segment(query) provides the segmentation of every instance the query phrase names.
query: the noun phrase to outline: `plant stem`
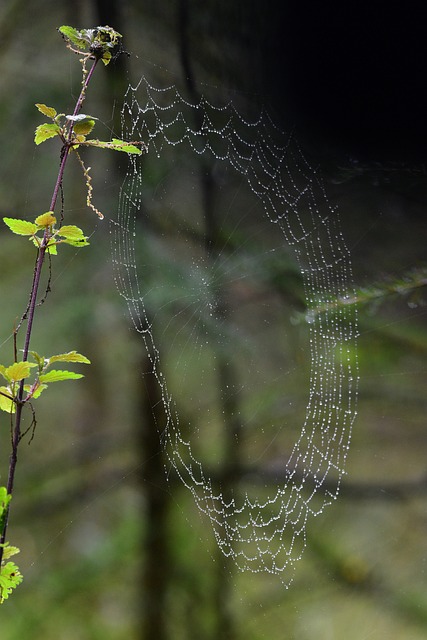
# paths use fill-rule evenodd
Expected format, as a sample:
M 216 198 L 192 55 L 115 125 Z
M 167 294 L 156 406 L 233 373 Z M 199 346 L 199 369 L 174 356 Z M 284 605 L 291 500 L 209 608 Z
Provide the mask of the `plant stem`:
M 61 153 L 62 158 L 56 182 L 52 196 L 50 207 L 49 211 L 54 211 L 56 204 L 60 187 L 62 183 L 62 180 L 70 148 L 74 122 L 71 121 L 66 142 Z M 96 58 L 85 78 L 82 89 L 74 109 L 73 116 L 77 115 L 81 108 L 85 97 L 87 87 L 90 81 L 98 61 L 98 59 Z
M 32 283 L 27 314 L 27 324 L 22 359 L 26 362 L 29 351 L 37 299 L 49 235 L 47 227 L 42 242 L 39 248 Z M 24 391 L 25 380 L 21 380 L 16 400 L 16 410 L 12 434 L 11 453 L 9 461 L 9 468 L 7 486 L 7 493 L 12 496 L 18 455 L 18 448 L 21 436 L 21 428 Z M 56 181 L 53 192 L 49 211 L 54 211 L 55 209 L 69 153 L 72 143 L 73 122 L 71 120 L 66 140 L 61 150 L 61 160 Z M 99 58 L 95 58 L 91 67 L 85 76 L 80 94 L 74 109 L 73 116 L 77 115 L 83 104 L 87 88 L 97 64 Z M 0 539 L 0 545 L 5 544 L 9 514 L 8 506 Z M 0 567 L 4 548 L 0 546 Z

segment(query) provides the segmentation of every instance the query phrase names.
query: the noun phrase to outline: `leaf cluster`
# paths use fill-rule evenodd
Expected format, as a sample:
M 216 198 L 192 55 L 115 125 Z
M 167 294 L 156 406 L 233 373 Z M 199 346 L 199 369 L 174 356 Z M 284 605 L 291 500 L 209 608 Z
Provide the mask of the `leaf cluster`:
M 105 65 L 109 64 L 112 57 L 111 50 L 119 45 L 122 37 L 120 33 L 108 26 L 77 30 L 76 28 L 68 26 L 61 26 L 58 30 L 67 42 L 67 45 L 73 52 L 86 54 L 89 57 L 93 57 L 101 60 Z
M 110 141 L 102 141 L 98 139 L 87 139 L 86 136 L 91 133 L 97 119 L 93 116 L 84 114 L 72 115 L 58 114 L 55 108 L 37 102 L 36 106 L 41 113 L 51 119 L 52 123 L 43 123 L 36 128 L 34 141 L 38 145 L 52 137 L 59 136 L 63 144 L 76 149 L 81 145 L 102 148 L 124 152 L 128 154 L 141 155 L 142 151 L 138 146 L 145 148 L 145 144 L 141 142 L 128 142 L 114 138 Z
M 77 379 L 84 377 L 83 374 L 61 369 L 52 369 L 48 371 L 52 364 L 59 362 L 66 363 L 77 363 L 90 364 L 89 359 L 75 351 L 62 354 L 55 355 L 48 358 L 41 356 L 35 351 L 31 351 L 30 354 L 35 362 L 26 361 L 16 362 L 7 367 L 0 364 L 0 376 L 3 377 L 7 384 L 0 387 L 0 409 L 11 414 L 15 413 L 18 402 L 18 391 L 22 382 L 29 377 L 33 368 L 36 368 L 34 379 L 23 386 L 25 395 L 21 401 L 24 404 L 39 397 L 42 392 L 46 389 L 49 383 L 66 380 Z
M 81 146 L 91 146 L 138 155 L 147 147 L 141 142 L 128 142 L 115 138 L 109 141 L 87 138 L 94 128 L 97 118 L 80 112 L 91 75 L 85 67 L 89 59 L 94 60 L 91 71 L 95 68 L 97 61 L 101 60 L 106 66 L 111 61 L 114 48 L 120 45 L 121 34 L 107 26 L 80 30 L 64 25 L 59 30 L 71 50 L 79 54 L 83 72 L 83 86 L 72 116 L 57 112 L 56 108 L 37 102 L 36 107 L 49 120 L 37 126 L 34 140 L 37 145 L 57 136 L 61 139 L 61 161 L 49 211 L 37 216 L 34 221 L 5 217 L 3 221 L 13 233 L 26 237 L 39 249 L 27 309 L 14 333 L 14 362 L 9 365 L 0 364 L 0 378 L 4 379 L 0 387 L 0 409 L 11 416 L 11 431 L 12 451 L 10 459 L 8 486 L 0 489 L 0 605 L 8 598 L 14 588 L 22 582 L 22 576 L 16 564 L 8 559 L 20 551 L 5 541 L 8 523 L 9 507 L 13 489 L 18 446 L 25 434 L 32 428 L 34 434 L 36 420 L 32 402 L 53 382 L 82 378 L 83 374 L 60 368 L 53 368 L 58 363 L 90 364 L 89 359 L 76 351 L 45 357 L 29 350 L 32 322 L 37 303 L 41 272 L 46 255 L 56 255 L 58 244 L 68 244 L 76 248 L 89 245 L 88 238 L 78 226 L 58 224 L 54 212 L 68 154 L 73 150 L 82 167 L 87 187 L 87 203 L 102 219 L 102 215 L 91 203 L 92 186 L 89 173 L 90 167 L 86 168 L 77 150 Z M 16 337 L 24 319 L 27 319 L 27 330 L 22 360 L 18 362 Z M 33 414 L 32 423 L 24 434 L 21 430 L 21 409 L 28 404 Z
M 57 255 L 57 245 L 62 244 L 67 244 L 76 247 L 88 246 L 89 244 L 87 237 L 80 228 L 74 225 L 63 225 L 57 228 L 56 225 L 57 220 L 51 211 L 37 216 L 34 222 L 14 218 L 4 217 L 3 220 L 13 233 L 19 235 L 28 236 L 38 249 L 43 248 L 51 255 Z
M 0 604 L 2 604 L 9 596 L 14 588 L 15 588 L 22 582 L 23 578 L 17 566 L 14 562 L 6 561 L 11 557 L 19 552 L 18 548 L 10 545 L 7 542 L 1 545 L 3 549 L 3 556 L 0 568 Z M 3 530 L 4 522 L 7 517 L 8 510 L 10 501 L 12 497 L 7 491 L 5 487 L 0 487 L 0 524 L 1 530 Z

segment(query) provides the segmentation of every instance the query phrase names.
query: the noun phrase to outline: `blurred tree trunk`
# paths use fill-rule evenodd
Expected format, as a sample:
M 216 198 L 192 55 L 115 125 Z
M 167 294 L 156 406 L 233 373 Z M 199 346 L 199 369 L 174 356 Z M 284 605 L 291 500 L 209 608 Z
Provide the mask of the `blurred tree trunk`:
M 170 579 L 170 561 L 168 520 L 170 500 L 170 493 L 165 476 L 162 450 L 159 435 L 165 427 L 166 420 L 160 387 L 152 371 L 152 366 L 145 350 L 135 374 L 143 381 L 139 386 L 139 405 L 137 409 L 137 444 L 141 459 L 140 487 L 145 511 L 141 516 L 144 520 L 144 535 L 141 553 L 143 560 L 141 576 L 141 587 L 142 605 L 137 608 L 140 613 L 138 624 L 140 637 L 144 640 L 168 640 L 167 625 L 168 614 L 166 601 Z M 127 87 L 126 56 L 122 55 L 110 65 L 109 72 L 106 76 L 108 99 L 108 104 L 113 104 L 114 100 L 122 100 Z M 99 24 L 107 24 L 126 36 L 122 28 L 122 3 L 115 0 L 94 0 Z M 117 153 L 111 155 L 115 164 L 114 169 L 119 177 L 124 170 Z M 120 135 L 120 109 L 115 109 L 114 131 Z
M 218 397 L 224 424 L 224 458 L 219 481 L 225 501 L 230 501 L 233 496 L 234 487 L 238 480 L 240 463 L 239 459 L 241 431 L 237 377 L 237 373 L 230 356 L 225 354 L 223 349 L 219 348 L 216 353 Z M 200 178 L 202 197 L 202 208 L 205 226 L 204 237 L 205 248 L 209 261 L 213 264 L 219 264 L 223 245 L 220 235 L 220 229 L 215 209 L 216 191 L 215 180 L 210 162 L 200 157 Z M 232 640 L 236 637 L 230 607 L 230 595 L 228 578 L 231 572 L 231 559 L 226 557 L 218 550 L 218 558 L 214 596 L 214 602 L 216 613 L 216 626 L 213 639 Z M 195 104 L 199 103 L 201 97 L 197 90 L 192 67 L 189 46 L 188 28 L 189 24 L 189 0 L 180 0 L 179 5 L 178 22 L 180 57 L 187 88 L 191 101 Z M 227 324 L 229 312 L 224 295 L 222 282 L 219 278 L 213 290 L 213 306 L 217 322 L 220 326 Z M 196 127 L 201 128 L 202 122 L 195 111 Z M 232 353 L 231 349 L 225 352 Z
M 145 501 L 145 514 L 144 565 L 142 576 L 143 607 L 144 615 L 142 622 L 142 639 L 147 640 L 167 640 L 167 595 L 170 578 L 170 559 L 168 520 L 170 501 L 170 492 L 165 476 L 163 454 L 159 435 L 166 426 L 166 418 L 160 388 L 152 370 L 150 359 L 145 355 L 140 366 L 143 373 L 140 397 L 140 409 L 141 423 L 139 424 L 140 448 L 143 457 L 141 479 L 143 493 Z

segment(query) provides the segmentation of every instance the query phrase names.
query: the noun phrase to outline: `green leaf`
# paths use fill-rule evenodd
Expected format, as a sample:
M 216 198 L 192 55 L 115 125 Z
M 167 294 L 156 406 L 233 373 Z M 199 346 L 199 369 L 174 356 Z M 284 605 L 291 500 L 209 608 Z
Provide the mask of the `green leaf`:
M 83 50 L 87 48 L 88 44 L 89 44 L 87 40 L 83 39 L 80 32 L 76 29 L 70 26 L 62 26 L 57 29 L 61 34 L 73 44 L 79 48 Z
M 11 229 L 12 232 L 19 235 L 30 236 L 34 235 L 38 231 L 37 227 L 34 223 L 27 221 L 18 219 L 8 218 L 4 217 L 3 220 L 7 226 Z
M 15 588 L 23 581 L 23 577 L 18 568 L 16 564 L 12 562 L 7 562 L 6 564 L 0 567 L 0 604 L 2 604 L 9 596 L 14 588 Z
M 11 495 L 7 493 L 7 491 L 6 487 L 2 486 L 0 488 L 0 517 L 4 512 L 7 508 L 12 498 L 12 496 Z
M 48 361 L 48 366 L 54 362 L 74 362 L 78 363 L 91 364 L 89 359 L 83 355 L 74 350 L 67 353 L 55 355 L 50 357 Z
M 68 240 L 63 240 L 63 243 L 66 244 L 76 247 L 90 246 L 88 245 L 91 244 L 84 239 L 78 241 Z
M 0 547 L 3 547 L 3 560 L 4 560 L 8 559 L 14 555 L 18 554 L 20 551 L 19 547 L 12 546 L 7 542 L 3 544 L 0 544 Z
M 0 410 L 4 411 L 10 414 L 15 413 L 16 405 L 12 398 L 11 393 L 9 388 L 4 386 L 0 386 Z
M 84 135 L 77 134 L 75 137 L 75 141 L 73 141 L 73 149 L 77 149 L 79 146 L 79 145 L 84 143 L 86 139 L 86 136 Z M 77 143 L 79 144 L 76 144 Z
M 35 224 L 39 227 L 44 227 L 53 226 L 56 222 L 56 218 L 51 210 L 38 216 L 35 220 Z
M 57 246 L 56 248 L 57 243 L 53 236 L 52 238 L 50 238 L 47 245 L 46 246 L 46 251 L 51 255 L 57 255 Z M 33 240 L 34 245 L 38 248 L 40 248 L 41 244 L 41 239 L 36 236 Z
M 103 46 L 112 48 L 118 44 L 120 39 L 122 38 L 122 34 L 116 31 L 112 28 L 108 26 L 104 26 L 102 27 L 97 27 L 95 37 L 94 36 L 95 41 L 103 44 Z
M 53 239 L 49 240 L 46 251 L 51 255 L 57 255 L 57 250 L 56 243 Z
M 8 494 L 6 487 L 2 486 L 0 489 L 0 531 L 4 531 L 4 526 L 7 515 L 8 506 L 12 498 L 12 495 Z
M 102 62 L 105 64 L 103 65 L 108 65 L 112 57 L 111 53 L 109 51 L 105 51 L 102 56 Z
M 37 364 L 26 361 L 17 362 L 8 367 L 4 370 L 4 374 L 10 382 L 18 382 L 28 377 L 30 373 L 31 368 L 37 366 Z
M 48 139 L 56 136 L 61 132 L 61 128 L 55 123 L 45 123 L 40 125 L 36 128 L 34 141 L 38 145 Z
M 33 392 L 32 394 L 32 398 L 37 399 L 41 394 L 48 386 L 47 384 L 42 384 L 41 382 Z
M 43 383 L 47 383 L 65 380 L 74 379 L 79 379 L 83 377 L 83 374 L 75 373 L 70 371 L 62 370 L 53 370 L 39 376 L 39 380 Z
M 39 369 L 40 372 L 45 364 L 45 358 L 39 355 L 37 352 L 33 351 L 29 351 L 30 354 L 36 362 Z
M 60 241 L 73 246 L 85 246 L 89 245 L 89 243 L 86 236 L 84 236 L 83 231 L 79 228 L 73 225 L 64 225 L 58 230 L 57 235 L 65 239 Z
M 24 389 L 27 394 L 29 394 L 30 398 L 37 399 L 41 394 L 47 387 L 49 385 L 40 383 L 35 388 L 31 385 L 24 385 Z
M 76 123 L 73 128 L 74 133 L 78 134 L 79 135 L 86 135 L 90 133 L 94 127 L 95 125 L 95 120 L 88 120 L 88 121 L 80 123 Z
M 82 144 L 100 148 L 104 148 L 117 151 L 121 151 L 130 154 L 142 155 L 142 150 L 133 144 L 117 139 L 113 138 L 110 142 L 102 141 L 95 139 L 91 140 L 87 140 Z M 140 144 L 146 149 L 144 143 Z
M 52 107 L 49 107 L 44 104 L 36 103 L 35 105 L 40 112 L 46 116 L 51 118 L 54 119 L 57 114 L 56 110 Z
M 75 240 L 84 239 L 85 237 L 82 230 L 78 227 L 73 225 L 64 225 L 58 230 L 57 234 L 67 239 Z
M 73 116 L 67 115 L 66 118 L 70 121 L 74 123 L 73 131 L 78 135 L 86 135 L 90 133 L 95 125 L 96 118 L 92 116 L 84 114 L 80 114 Z M 84 141 L 78 140 L 82 143 Z

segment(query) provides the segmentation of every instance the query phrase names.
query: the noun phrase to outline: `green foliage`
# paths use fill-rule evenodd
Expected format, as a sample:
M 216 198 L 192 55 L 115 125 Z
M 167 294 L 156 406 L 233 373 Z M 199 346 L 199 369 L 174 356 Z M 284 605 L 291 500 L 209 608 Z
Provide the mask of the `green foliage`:
M 73 351 L 63 354 L 56 355 L 49 358 L 49 364 L 52 364 L 54 362 L 70 362 L 79 363 L 90 364 L 89 359 L 75 351 Z
M 64 135 L 66 132 L 60 125 L 61 118 L 63 118 L 65 114 L 58 114 L 55 108 L 46 105 L 42 103 L 36 103 L 37 109 L 44 115 L 52 119 L 53 123 L 43 123 L 36 128 L 34 141 L 38 145 L 50 138 L 59 135 L 64 142 L 65 140 Z
M 29 236 L 27 235 L 32 235 L 37 232 L 37 225 L 31 222 L 23 220 L 17 219 L 7 218 L 3 218 L 3 220 L 15 234 L 20 235 Z
M 43 123 L 45 124 L 40 125 L 36 128 L 34 141 L 38 145 L 47 140 L 56 136 L 57 135 L 61 135 L 61 128 L 57 124 L 53 123 L 52 124 L 48 123 Z
M 38 398 L 51 382 L 82 378 L 82 374 L 66 370 L 49 369 L 53 363 L 61 362 L 90 364 L 89 359 L 74 350 L 67 353 L 62 353 L 46 358 L 35 351 L 29 352 L 34 362 L 26 360 L 15 362 L 8 366 L 0 364 L 0 375 L 6 381 L 6 385 L 0 386 L 0 410 L 6 412 L 11 415 L 16 413 L 18 404 L 23 405 Z M 78 247 L 85 246 L 89 244 L 81 229 L 73 225 L 64 225 L 56 229 L 56 218 L 51 210 L 36 217 L 34 222 L 11 218 L 4 218 L 5 223 L 14 234 L 26 236 L 39 248 L 43 248 L 51 254 L 56 254 L 56 245 L 63 243 Z M 4 602 L 23 579 L 18 567 L 14 562 L 9 561 L 10 557 L 19 552 L 18 548 L 5 543 L 0 545 L 2 552 L 2 559 L 0 567 L 0 605 Z M 12 496 L 8 495 L 5 487 L 0 487 L 0 531 L 5 532 L 7 524 L 7 518 L 10 500 Z M 56 117 L 56 111 L 44 105 L 38 105 L 39 110 L 52 117 Z M 36 372 L 34 378 L 25 383 L 30 376 L 34 368 Z M 35 418 L 33 413 L 33 424 L 35 427 Z
M 6 543 L 1 545 L 3 552 L 3 556 L 0 568 L 0 604 L 2 604 L 9 596 L 14 588 L 18 586 L 21 583 L 23 578 L 16 564 L 12 562 L 4 562 L 14 555 L 19 553 L 19 549 Z M 8 494 L 5 487 L 0 487 L 0 526 L 3 531 L 4 525 L 12 496 Z
M 25 361 L 20 362 L 16 362 L 8 367 L 0 364 L 0 375 L 7 381 L 8 385 L 0 387 L 0 409 L 9 413 L 15 413 L 16 409 L 16 396 L 18 388 L 17 384 L 29 376 L 31 368 L 36 366 L 35 364 Z
M 69 26 L 62 26 L 57 29 L 63 36 L 67 40 L 72 44 L 82 50 L 86 49 L 88 43 L 86 39 L 82 37 L 81 32 L 74 28 Z
M 7 493 L 6 487 L 0 486 L 0 527 L 3 528 L 5 519 L 7 512 L 9 504 L 12 498 L 12 496 Z
M 52 256 L 57 254 L 56 247 L 60 244 L 68 244 L 75 247 L 81 247 L 90 245 L 87 238 L 79 227 L 72 225 L 64 225 L 56 229 L 56 218 L 51 211 L 40 215 L 36 218 L 34 223 L 18 219 L 6 217 L 2 219 L 14 234 L 28 236 L 31 241 L 39 248 L 44 247 Z
M 112 55 L 110 51 L 119 45 L 122 35 L 110 27 L 106 26 L 79 30 L 69 26 L 61 26 L 58 30 L 67 42 L 67 45 L 71 50 L 76 51 L 73 47 L 77 47 L 77 53 L 84 53 L 87 57 L 91 57 L 99 59 L 106 65 L 110 62 Z
M 40 376 L 39 380 L 44 383 L 49 382 L 53 382 L 65 380 L 70 379 L 78 379 L 83 377 L 84 375 L 65 370 L 53 370 L 49 372 Z
M 0 570 L 0 604 L 2 604 L 9 596 L 14 588 L 15 588 L 23 581 L 23 577 L 19 570 L 18 566 L 12 562 L 2 563 Z M 7 547 L 4 546 L 3 558 L 6 555 Z M 12 548 L 16 550 L 16 547 Z
M 59 114 L 55 108 L 42 103 L 36 103 L 36 107 L 46 117 L 50 118 L 53 122 L 43 123 L 36 128 L 34 141 L 38 145 L 51 138 L 58 136 L 62 143 L 62 153 L 68 153 L 74 151 L 79 162 L 86 180 L 87 194 L 87 205 L 102 219 L 103 215 L 92 203 L 92 186 L 89 171 L 77 151 L 80 146 L 90 146 L 137 155 L 141 155 L 148 147 L 141 141 L 128 142 L 115 138 L 110 141 L 102 141 L 98 139 L 87 139 L 87 135 L 91 133 L 95 126 L 97 118 L 91 115 L 77 113 L 84 97 L 85 85 L 83 86 L 81 101 L 72 115 Z M 64 26 L 58 29 L 67 41 L 69 48 L 75 51 L 74 46 L 83 51 L 89 49 L 82 60 L 83 68 L 83 84 L 87 73 L 85 65 L 88 58 L 101 59 L 107 65 L 111 57 L 110 49 L 117 45 L 121 35 L 109 27 L 101 27 L 79 31 L 72 27 Z M 72 244 L 72 237 L 62 235 L 63 241 Z M 83 238 L 75 237 L 76 246 L 82 246 Z M 49 252 L 54 254 L 56 250 L 54 244 L 51 242 Z M 24 227 L 21 235 L 32 235 L 26 231 Z
M 21 402 L 24 404 L 40 396 L 41 392 L 47 388 L 48 383 L 67 380 L 84 378 L 83 374 L 73 372 L 66 370 L 47 370 L 54 362 L 64 362 L 90 364 L 90 360 L 81 354 L 74 351 L 68 353 L 55 355 L 48 358 L 41 356 L 36 351 L 31 351 L 30 353 L 35 362 L 22 361 L 14 363 L 8 367 L 0 364 L 0 375 L 8 382 L 7 386 L 0 387 L 0 409 L 8 413 L 15 413 L 18 402 L 17 392 L 21 381 L 27 379 L 30 375 L 32 368 L 37 368 L 34 380 L 24 385 L 25 395 Z
M 93 116 L 85 114 L 72 115 L 58 114 L 54 108 L 36 102 L 36 106 L 40 112 L 53 120 L 53 123 L 43 123 L 36 128 L 34 141 L 38 145 L 55 136 L 59 136 L 63 143 L 67 145 L 71 148 L 76 148 L 81 145 L 88 146 L 94 146 L 107 149 L 124 152 L 130 154 L 141 155 L 146 148 L 145 144 L 139 141 L 133 142 L 128 142 L 115 138 L 110 141 L 101 141 L 98 139 L 86 139 L 86 135 L 92 132 L 97 119 Z M 65 118 L 65 122 L 61 121 Z
M 113 138 L 110 142 L 106 142 L 95 139 L 87 140 L 83 143 L 87 146 L 91 146 L 124 152 L 130 154 L 141 155 L 143 151 L 135 146 L 137 144 L 144 144 L 142 143 L 130 143 L 123 141 L 119 139 Z
M 35 363 L 32 363 L 25 361 L 21 362 L 14 362 L 11 366 L 7 367 L 0 365 L 0 374 L 10 383 L 15 383 L 20 381 L 24 379 L 29 376 L 31 368 L 37 366 Z
M 75 116 L 67 115 L 66 117 L 70 122 L 74 122 L 73 130 L 75 134 L 82 135 L 86 135 L 90 133 L 95 125 L 96 118 L 84 114 L 80 114 Z
M 0 387 L 0 410 L 11 414 L 15 414 L 18 401 L 18 390 L 21 382 L 29 377 L 32 368 L 37 368 L 37 373 L 34 380 L 24 385 L 25 396 L 20 400 L 23 404 L 38 397 L 47 387 L 47 383 L 82 378 L 82 374 L 64 370 L 46 370 L 55 362 L 69 362 L 89 364 L 90 362 L 86 357 L 74 351 L 45 358 L 40 356 L 34 351 L 29 352 L 36 362 L 23 361 L 14 363 L 8 367 L 0 364 L 0 374 L 5 380 L 7 384 Z M 11 218 L 3 218 L 5 223 L 13 233 L 28 237 L 39 249 L 43 248 L 52 255 L 57 255 L 57 244 L 68 244 L 75 247 L 87 246 L 89 242 L 79 227 L 72 225 L 64 225 L 56 229 L 56 218 L 52 212 L 48 211 L 36 217 L 34 222 Z M 43 105 L 38 105 L 41 111 L 50 111 L 54 116 L 54 110 Z
M 0 410 L 4 411 L 10 414 L 15 413 L 16 408 L 13 396 L 9 388 L 5 386 L 0 386 Z
M 52 107 L 49 107 L 43 104 L 37 103 L 35 106 L 37 107 L 39 111 L 48 117 L 54 119 L 57 114 L 56 110 Z
M 22 582 L 22 577 L 16 564 L 8 559 L 20 550 L 5 542 L 11 496 L 13 490 L 18 448 L 21 439 L 31 429 L 34 436 L 36 420 L 32 402 L 53 382 L 80 379 L 83 374 L 65 369 L 51 368 L 56 363 L 90 364 L 89 359 L 75 350 L 46 357 L 29 348 L 34 314 L 37 307 L 40 278 L 46 254 L 56 255 L 58 245 L 63 244 L 80 247 L 89 245 L 88 238 L 78 226 L 58 223 L 54 211 L 61 186 L 66 160 L 72 150 L 82 167 L 87 187 L 87 203 L 102 219 L 102 215 L 91 203 L 92 187 L 89 173 L 77 151 L 78 146 L 90 146 L 139 155 L 146 146 L 140 142 L 127 142 L 114 138 L 110 142 L 86 138 L 94 129 L 97 117 L 80 113 L 90 78 L 96 64 L 100 59 L 106 65 L 110 62 L 113 49 L 120 43 L 121 35 L 109 26 L 78 30 L 69 26 L 61 26 L 59 30 L 71 50 L 80 53 L 83 72 L 82 89 L 72 115 L 58 113 L 56 109 L 43 103 L 36 103 L 36 107 L 49 121 L 37 126 L 34 138 L 35 144 L 39 145 L 50 138 L 59 137 L 61 143 L 60 164 L 49 210 L 37 216 L 33 222 L 7 216 L 2 220 L 14 234 L 26 237 L 35 245 L 38 251 L 35 269 L 27 307 L 17 328 L 14 332 L 14 362 L 9 365 L 0 364 L 0 376 L 4 382 L 0 389 L 0 411 L 10 414 L 11 450 L 8 483 L 10 495 L 5 487 L 0 487 L 0 604 L 6 600 L 14 588 Z M 17 362 L 17 336 L 20 328 L 26 320 L 27 324 L 22 360 Z M 21 429 L 21 416 L 23 407 L 28 404 L 31 408 L 32 420 L 30 427 L 23 433 Z M 94 60 L 90 74 L 85 66 L 89 59 Z

